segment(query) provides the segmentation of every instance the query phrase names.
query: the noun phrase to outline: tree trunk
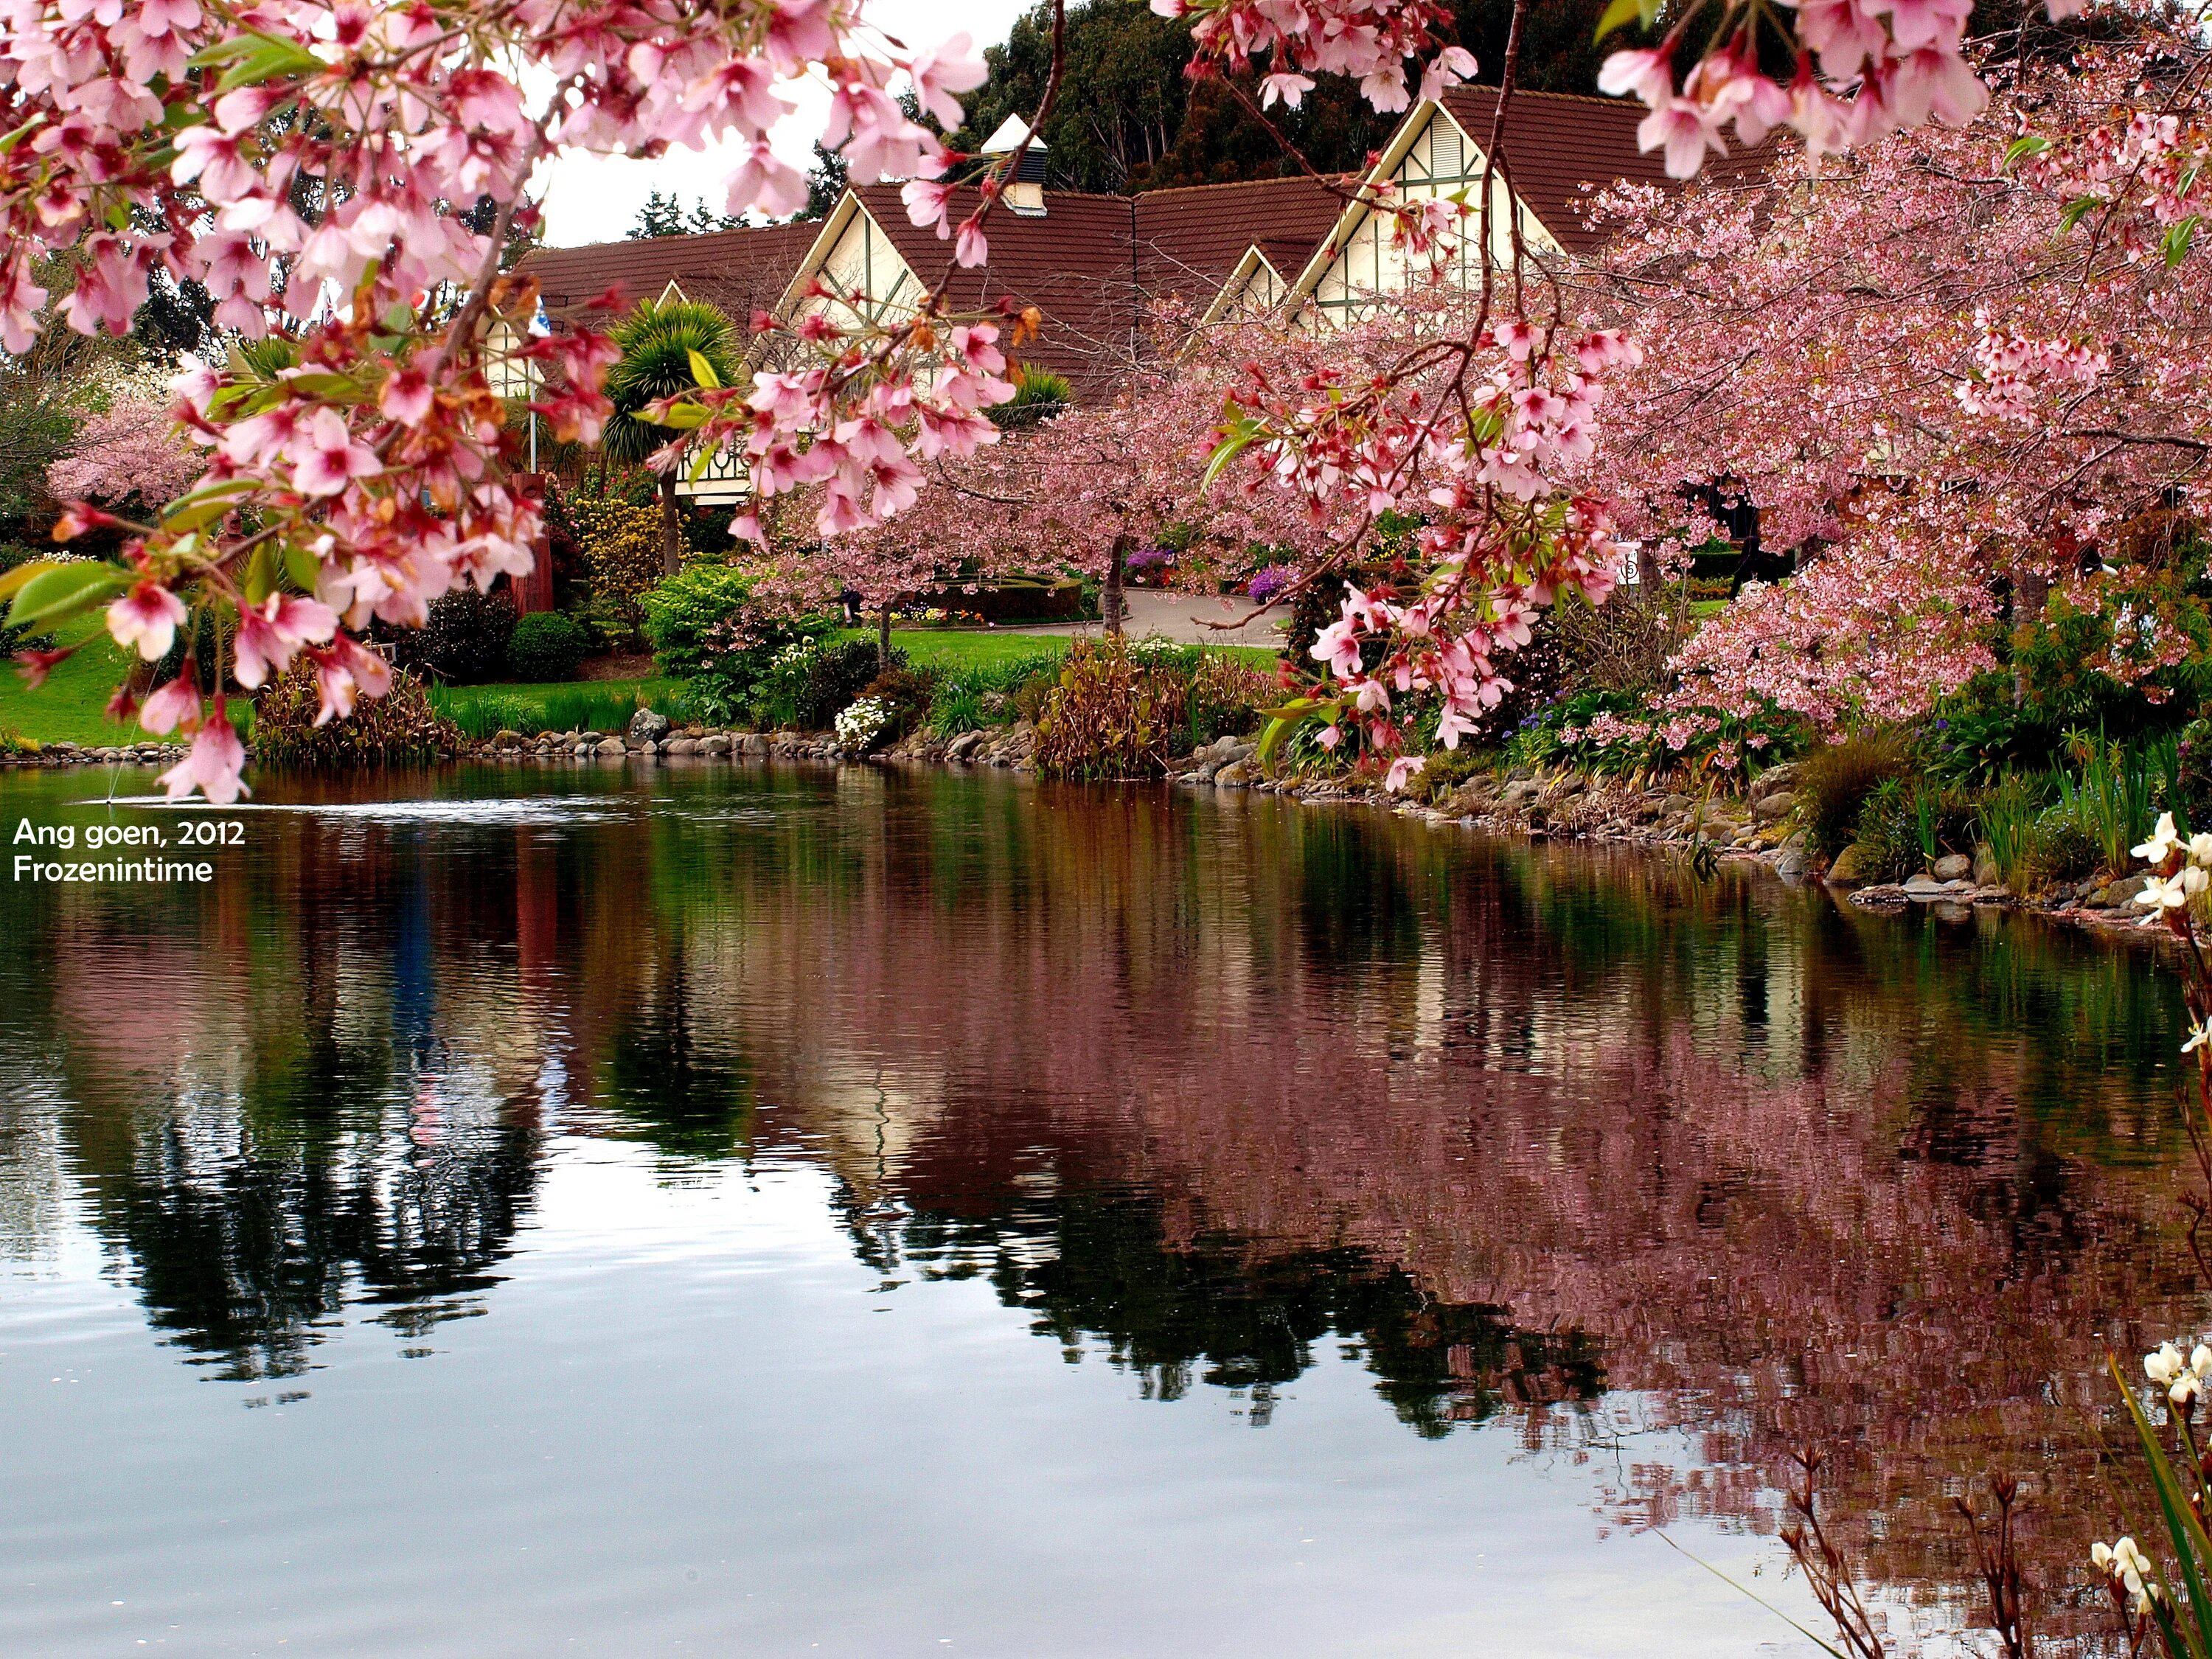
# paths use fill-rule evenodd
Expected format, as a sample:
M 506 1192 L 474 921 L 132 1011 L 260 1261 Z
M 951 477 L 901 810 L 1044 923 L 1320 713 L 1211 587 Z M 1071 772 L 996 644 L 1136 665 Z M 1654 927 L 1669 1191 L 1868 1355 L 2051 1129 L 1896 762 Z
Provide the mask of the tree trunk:
M 681 568 L 683 546 L 674 472 L 661 474 L 659 483 L 662 511 L 662 570 L 664 577 L 676 575 Z
M 2042 617 L 2048 598 L 2050 585 L 2049 573 L 2040 565 L 2021 567 L 2015 571 L 2013 586 L 2011 625 L 2015 630 L 2032 624 Z M 2014 672 L 2013 700 L 2015 709 L 2022 706 L 2025 699 L 2025 678 L 2016 661 Z
M 892 607 L 891 602 L 886 599 L 880 609 L 878 642 L 879 672 L 887 672 L 890 668 Z
M 1112 545 L 1102 600 L 1102 608 L 1104 632 L 1109 637 L 1120 637 L 1123 632 L 1124 603 L 1124 576 L 1130 538 L 1124 534 L 1115 536 Z

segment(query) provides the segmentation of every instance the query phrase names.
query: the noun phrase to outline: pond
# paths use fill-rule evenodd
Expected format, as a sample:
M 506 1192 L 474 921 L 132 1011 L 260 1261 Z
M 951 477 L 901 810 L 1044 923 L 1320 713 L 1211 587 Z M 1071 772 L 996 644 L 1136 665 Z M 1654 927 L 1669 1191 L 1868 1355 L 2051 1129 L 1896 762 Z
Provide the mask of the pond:
M 223 822 L 206 882 L 0 885 L 0 1652 L 397 1655 L 1742 1655 L 1816 1651 L 1773 1610 L 1818 1623 L 1775 1535 L 1791 1450 L 1820 1448 L 1826 1499 L 1895 1630 L 1948 1631 L 1972 1603 L 1953 1495 L 1999 1468 L 2028 1478 L 2038 1571 L 2059 1585 L 2110 1516 L 2096 1486 L 2101 1357 L 2193 1316 L 2175 1056 L 2180 998 L 2154 957 L 1998 915 L 1861 916 L 1819 891 L 1632 854 L 1493 842 L 1372 812 L 1228 793 L 1054 787 L 1001 774 L 710 766 L 267 780 L 235 813 L 159 810 L 140 771 L 26 773 L 0 780 L 0 830 Z

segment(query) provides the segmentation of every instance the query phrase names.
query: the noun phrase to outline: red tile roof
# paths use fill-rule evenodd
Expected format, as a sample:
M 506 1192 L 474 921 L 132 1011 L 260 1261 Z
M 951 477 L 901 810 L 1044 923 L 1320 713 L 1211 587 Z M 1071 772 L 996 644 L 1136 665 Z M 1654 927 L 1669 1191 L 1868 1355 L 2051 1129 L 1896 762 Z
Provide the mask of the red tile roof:
M 1286 277 L 1294 277 L 1341 215 L 1346 198 L 1322 182 L 1302 176 L 1149 191 L 1135 198 L 1146 288 L 1155 298 L 1176 295 L 1202 307 L 1214 295 L 1255 242 Z M 1357 180 L 1336 180 L 1347 194 Z
M 537 249 L 525 258 L 520 269 L 538 277 L 549 315 L 587 303 L 611 289 L 618 289 L 629 301 L 657 299 L 673 277 L 689 298 L 714 302 L 742 325 L 754 309 L 771 309 L 822 226 L 811 222 L 749 228 L 704 234 L 632 240 L 578 247 Z
M 1022 216 L 1002 204 L 987 222 L 991 258 L 981 269 L 955 268 L 950 243 L 909 222 L 896 184 L 863 186 L 854 193 L 922 283 L 947 282 L 954 311 L 989 310 L 1003 297 L 1039 308 L 1048 319 L 1042 337 L 1024 353 L 1027 361 L 1069 376 L 1081 397 L 1105 392 L 1145 343 L 1141 333 L 1148 305 L 1177 296 L 1202 308 L 1255 243 L 1287 281 L 1296 277 L 1335 224 L 1345 202 L 1328 184 L 1299 176 L 1160 191 L 1129 198 L 1047 191 L 1042 216 Z M 738 319 L 776 304 L 823 226 L 810 222 L 533 252 L 523 266 L 540 279 L 550 313 L 587 302 L 613 287 L 632 300 L 655 298 L 674 277 L 690 297 L 714 301 Z M 1521 195 L 1571 253 L 1590 252 L 1603 240 L 1583 228 L 1588 184 L 1603 185 L 1620 178 L 1669 187 L 1658 157 L 1638 153 L 1634 136 L 1644 111 L 1626 100 L 1517 91 L 1509 109 L 1504 151 Z M 1487 144 L 1497 101 L 1494 88 L 1457 88 L 1443 101 L 1478 146 Z M 957 224 L 980 200 L 973 188 L 954 191 L 951 219 Z M 1759 161 L 1757 154 L 1727 163 L 1735 171 Z
M 1607 239 L 1585 228 L 1589 185 L 1601 188 L 1621 179 L 1675 191 L 1683 186 L 1666 176 L 1662 154 L 1639 152 L 1635 134 L 1647 111 L 1636 100 L 1516 90 L 1509 104 L 1501 147 L 1516 193 L 1571 255 L 1594 252 Z M 1495 120 L 1498 91 L 1492 87 L 1462 86 L 1445 94 L 1443 104 L 1479 149 L 1488 145 Z M 1771 154 L 1771 146 L 1714 161 L 1716 176 L 1759 170 Z
M 910 223 L 896 184 L 861 186 L 854 192 L 921 283 L 945 283 L 950 308 L 964 313 L 992 309 L 1004 298 L 1040 309 L 1049 321 L 1042 337 L 1023 352 L 1024 361 L 1068 376 L 1080 396 L 1103 392 L 1120 374 L 1141 342 L 1133 241 L 1133 206 L 1130 198 L 1048 191 L 1044 216 L 1018 216 L 1002 204 L 986 221 L 990 257 L 983 267 L 957 268 L 952 263 L 952 243 Z M 956 225 L 974 210 L 981 196 L 972 187 L 952 191 L 950 221 Z

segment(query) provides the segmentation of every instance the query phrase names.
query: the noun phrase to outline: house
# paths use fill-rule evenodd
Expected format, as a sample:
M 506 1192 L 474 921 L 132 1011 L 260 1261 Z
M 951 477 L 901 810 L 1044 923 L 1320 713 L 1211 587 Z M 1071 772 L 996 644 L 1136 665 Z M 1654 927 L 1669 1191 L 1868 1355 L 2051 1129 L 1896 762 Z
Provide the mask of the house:
M 1044 314 L 1042 336 L 1024 351 L 1025 363 L 1066 376 L 1079 400 L 1107 396 L 1150 348 L 1147 320 L 1160 302 L 1180 299 L 1202 320 L 1281 313 L 1322 328 L 1358 319 L 1376 297 L 1414 281 L 1427 261 L 1392 246 L 1391 220 L 1374 205 L 1386 180 L 1401 200 L 1480 191 L 1499 99 L 1496 88 L 1468 86 L 1415 106 L 1364 175 L 1325 179 L 1296 176 L 1113 196 L 1050 190 L 1042 144 L 1032 143 L 988 224 L 988 262 L 969 270 L 954 264 L 951 242 L 910 223 L 896 184 L 848 188 L 824 221 L 532 252 L 524 262 L 555 314 L 615 289 L 633 301 L 676 294 L 714 301 L 740 320 L 765 309 L 788 319 L 812 311 L 847 322 L 895 316 L 936 284 L 945 284 L 951 311 L 974 313 L 1009 300 Z M 1516 220 L 1522 246 L 1540 260 L 1587 256 L 1604 240 L 1586 224 L 1589 191 L 1620 179 L 1674 190 L 1659 159 L 1637 149 L 1641 106 L 1626 100 L 1520 91 L 1510 100 L 1504 125 L 1507 179 L 1492 179 L 1492 243 L 1510 259 Z M 714 500 L 744 493 L 743 477 L 708 476 L 696 492 Z M 1017 119 L 994 136 L 984 154 L 1008 155 L 1024 136 Z M 981 199 L 974 187 L 955 191 L 950 221 L 957 224 Z M 1480 266 L 1470 234 L 1455 257 L 1470 277 Z

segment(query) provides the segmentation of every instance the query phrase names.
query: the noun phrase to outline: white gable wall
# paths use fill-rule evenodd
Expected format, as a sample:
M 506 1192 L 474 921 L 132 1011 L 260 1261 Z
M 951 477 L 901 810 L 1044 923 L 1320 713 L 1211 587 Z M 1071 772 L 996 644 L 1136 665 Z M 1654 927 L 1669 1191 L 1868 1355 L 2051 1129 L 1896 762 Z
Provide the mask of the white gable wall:
M 1370 185 L 1388 180 L 1396 185 L 1400 199 L 1412 203 L 1462 194 L 1473 210 L 1446 269 L 1455 279 L 1470 284 L 1480 282 L 1480 216 L 1485 157 L 1482 149 L 1440 105 L 1416 110 L 1369 179 Z M 1394 220 L 1363 204 L 1349 208 L 1330 237 L 1335 257 L 1322 253 L 1302 274 L 1297 287 L 1309 297 L 1301 316 L 1329 327 L 1356 320 L 1370 308 L 1374 295 L 1401 290 L 1427 276 L 1433 255 L 1393 246 Z M 1492 179 L 1491 241 L 1493 261 L 1503 269 L 1513 258 L 1510 214 L 1517 213 L 1523 245 L 1534 254 L 1558 253 L 1559 244 L 1527 206 L 1514 200 L 1502 178 Z

